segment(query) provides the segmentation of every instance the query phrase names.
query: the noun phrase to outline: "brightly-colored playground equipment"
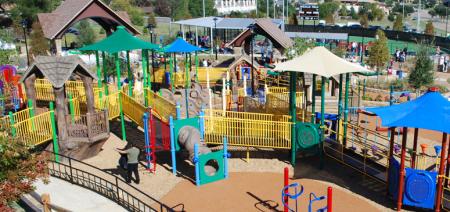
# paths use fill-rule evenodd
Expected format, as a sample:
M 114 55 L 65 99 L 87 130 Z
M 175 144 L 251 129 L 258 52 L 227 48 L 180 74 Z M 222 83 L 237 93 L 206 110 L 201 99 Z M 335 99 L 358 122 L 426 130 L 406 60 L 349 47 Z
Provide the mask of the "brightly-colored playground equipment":
M 285 212 L 297 212 L 299 207 L 298 206 L 298 199 L 304 192 L 304 188 L 300 183 L 295 183 L 289 184 L 289 169 L 286 167 L 284 170 L 284 186 L 282 190 L 281 200 L 283 204 Z M 318 197 L 315 193 L 311 192 L 309 196 L 308 212 L 314 212 L 312 211 L 322 212 L 326 211 L 328 212 L 332 212 L 333 207 L 333 203 L 332 188 L 328 186 L 327 191 L 327 195 L 320 196 Z M 321 201 L 326 201 L 326 206 L 316 209 L 318 210 L 313 210 L 313 203 Z M 294 200 L 295 202 L 295 208 L 289 206 L 289 199 Z M 293 194 L 288 190 L 294 190 Z M 299 210 L 302 211 L 304 210 Z

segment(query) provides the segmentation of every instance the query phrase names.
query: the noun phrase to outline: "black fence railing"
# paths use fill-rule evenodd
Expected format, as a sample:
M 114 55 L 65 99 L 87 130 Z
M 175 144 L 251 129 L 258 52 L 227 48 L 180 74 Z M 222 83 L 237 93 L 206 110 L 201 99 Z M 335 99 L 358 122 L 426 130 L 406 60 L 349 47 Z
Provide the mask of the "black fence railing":
M 63 155 L 59 155 L 59 162 L 57 162 L 52 158 L 49 163 L 49 171 L 51 176 L 64 180 L 76 185 L 89 189 L 115 202 L 128 211 L 137 211 L 141 212 L 154 211 L 159 211 L 163 212 L 168 211 L 175 211 L 174 209 L 162 203 L 135 187 L 127 183 L 118 176 L 108 173 L 103 170 L 91 165 L 75 159 Z M 55 153 L 51 152 L 50 154 L 54 155 Z
M 298 25 L 285 25 L 285 32 L 313 32 L 336 33 L 348 33 L 349 36 L 370 37 L 375 37 L 377 29 L 355 28 L 350 27 L 328 26 Z M 450 39 L 445 37 L 428 35 L 419 33 L 398 31 L 390 30 L 383 30 L 385 33 L 387 38 L 391 40 L 398 40 L 408 42 L 415 42 L 426 41 L 430 42 L 433 41 L 435 45 L 448 50 L 450 49 Z

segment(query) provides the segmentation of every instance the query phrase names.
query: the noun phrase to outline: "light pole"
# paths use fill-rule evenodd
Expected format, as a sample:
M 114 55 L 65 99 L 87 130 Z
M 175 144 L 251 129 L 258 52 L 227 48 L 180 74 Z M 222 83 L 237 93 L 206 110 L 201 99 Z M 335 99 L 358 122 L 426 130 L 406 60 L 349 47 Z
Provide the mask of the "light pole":
M 205 17 L 205 0 L 202 1 L 203 17 Z
M 446 39 L 448 36 L 447 32 L 448 33 L 447 29 L 448 31 L 448 14 L 449 16 L 448 11 L 449 6 L 450 8 L 450 0 L 445 0 L 443 4 L 446 6 L 446 22 L 445 35 Z
M 28 24 L 26 19 L 23 19 L 21 23 L 22 25 L 24 38 L 25 42 L 26 52 L 27 62 L 27 66 L 29 66 L 30 65 L 29 54 L 27 42 L 27 38 L 26 33 L 27 26 Z
M 267 15 L 266 13 L 268 19 L 269 17 L 269 0 L 266 0 L 266 11 Z
M 254 65 L 254 57 L 253 44 L 254 34 L 255 26 L 256 25 L 252 24 L 247 28 L 249 28 L 251 33 L 250 40 L 251 38 L 250 42 L 251 60 L 251 69 L 250 67 L 251 73 L 251 81 L 252 95 L 254 98 L 255 94 L 255 86 L 254 79 L 255 81 L 254 73 L 254 69 L 253 71 Z
M 154 50 L 151 50 L 151 60 L 152 60 L 151 62 L 152 66 L 153 84 L 155 84 L 155 72 L 154 55 Z M 153 43 L 153 31 L 154 25 L 152 24 L 148 24 L 147 26 L 150 36 L 150 42 Z M 148 66 L 148 63 L 147 64 Z M 148 68 L 147 69 L 148 71 Z
M 215 58 L 217 62 L 218 59 L 218 51 L 217 36 L 217 22 L 218 18 L 216 17 L 213 18 L 214 24 L 214 38 L 213 38 L 215 46 Z

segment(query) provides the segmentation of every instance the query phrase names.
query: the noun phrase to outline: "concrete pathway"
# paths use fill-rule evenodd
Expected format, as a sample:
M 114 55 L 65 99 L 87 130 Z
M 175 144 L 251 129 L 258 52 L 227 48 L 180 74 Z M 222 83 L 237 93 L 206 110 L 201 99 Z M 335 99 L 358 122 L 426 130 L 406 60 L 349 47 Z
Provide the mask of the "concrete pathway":
M 114 212 L 127 211 L 116 203 L 96 193 L 76 185 L 73 185 L 65 181 L 52 177 L 50 179 L 50 183 L 46 185 L 41 181 L 35 183 L 36 188 L 35 192 L 40 195 L 46 193 L 50 195 L 51 204 L 72 211 L 103 211 Z

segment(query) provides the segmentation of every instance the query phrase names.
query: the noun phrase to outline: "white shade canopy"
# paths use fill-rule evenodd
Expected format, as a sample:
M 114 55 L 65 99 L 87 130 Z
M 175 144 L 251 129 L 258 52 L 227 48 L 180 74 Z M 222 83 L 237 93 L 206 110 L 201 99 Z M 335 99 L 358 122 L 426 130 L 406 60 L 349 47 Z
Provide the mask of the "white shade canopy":
M 348 73 L 359 72 L 373 72 L 361 66 L 361 65 L 349 62 L 344 59 L 337 56 L 322 46 L 318 46 L 308 51 L 302 55 L 288 61 L 276 64 L 274 70 L 277 71 L 287 71 L 300 72 L 314 74 L 328 78 L 336 75 Z

